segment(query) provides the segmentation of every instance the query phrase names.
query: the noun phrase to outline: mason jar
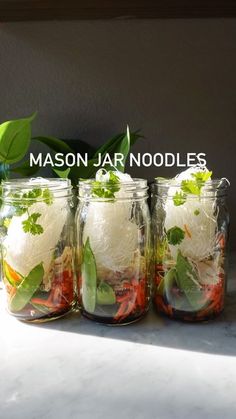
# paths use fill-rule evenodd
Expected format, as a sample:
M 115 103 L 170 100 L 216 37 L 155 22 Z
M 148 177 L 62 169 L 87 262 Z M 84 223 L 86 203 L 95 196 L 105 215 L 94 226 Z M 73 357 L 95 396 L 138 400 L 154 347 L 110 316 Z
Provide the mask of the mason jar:
M 149 280 L 150 274 L 149 270 L 150 254 L 150 216 L 147 201 L 147 181 L 142 179 L 130 179 L 133 181 L 114 184 L 98 182 L 93 179 L 79 182 L 79 203 L 76 216 L 77 234 L 77 262 L 78 296 L 82 314 L 90 319 L 100 322 L 113 325 L 127 324 L 138 320 L 147 312 L 149 303 Z M 107 198 L 99 197 L 101 189 L 108 191 Z
M 155 274 L 153 299 L 157 311 L 175 319 L 187 321 L 201 321 L 213 318 L 223 310 L 226 286 L 227 266 L 227 253 L 229 216 L 226 203 L 226 195 L 228 184 L 227 180 L 212 180 L 206 183 L 203 188 L 193 190 L 194 194 L 190 193 L 183 193 L 183 184 L 175 180 L 157 179 L 153 186 L 152 201 L 152 228 L 154 239 L 154 250 Z M 193 182 L 190 186 L 194 186 Z
M 1 232 L 1 251 L 3 274 L 3 281 L 7 299 L 7 305 L 9 313 L 21 320 L 40 322 L 55 319 L 67 313 L 72 309 L 74 302 L 74 286 L 75 282 L 74 267 L 74 229 L 72 212 L 72 188 L 69 180 L 61 179 L 52 179 L 37 178 L 33 179 L 12 179 L 2 183 L 2 197 L 3 201 L 0 214 Z

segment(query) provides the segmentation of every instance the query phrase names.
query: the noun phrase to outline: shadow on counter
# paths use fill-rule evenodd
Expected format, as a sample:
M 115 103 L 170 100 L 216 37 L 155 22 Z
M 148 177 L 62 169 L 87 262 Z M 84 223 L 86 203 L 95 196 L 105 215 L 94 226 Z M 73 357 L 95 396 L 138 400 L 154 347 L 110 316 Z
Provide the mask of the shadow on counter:
M 115 339 L 142 344 L 152 345 L 176 349 L 193 351 L 205 353 L 236 356 L 236 291 L 232 291 L 227 295 L 225 311 L 217 318 L 208 322 L 196 323 L 187 323 L 171 320 L 165 317 L 161 317 L 151 308 L 148 314 L 141 321 L 125 326 L 114 327 L 96 323 L 87 319 L 76 313 L 71 314 L 54 322 L 39 324 L 29 324 L 29 327 L 37 327 L 57 330 L 59 332 L 76 333 L 82 335 L 96 336 L 100 338 Z

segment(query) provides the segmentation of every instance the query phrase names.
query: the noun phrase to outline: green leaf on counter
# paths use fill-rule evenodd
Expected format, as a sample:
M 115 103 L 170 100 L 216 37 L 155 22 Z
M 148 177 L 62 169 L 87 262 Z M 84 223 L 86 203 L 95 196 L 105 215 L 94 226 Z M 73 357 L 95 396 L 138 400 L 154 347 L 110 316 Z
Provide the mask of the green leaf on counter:
M 174 245 L 180 244 L 183 240 L 185 236 L 185 231 L 180 228 L 176 226 L 175 226 L 171 228 L 167 231 L 167 239 L 169 244 Z
M 105 282 L 101 282 L 98 287 L 97 290 L 97 304 L 104 305 L 112 305 L 116 303 L 116 297 L 115 293 L 113 289 L 109 284 Z
M 97 275 L 95 258 L 92 250 L 90 245 L 89 238 L 87 238 L 86 242 L 83 249 L 83 260 L 81 269 L 82 273 L 82 300 L 84 308 L 87 312 L 92 313 L 94 312 L 96 304 L 97 280 Z
M 185 256 L 184 257 L 180 251 L 178 251 L 176 267 L 177 274 L 176 278 L 179 289 L 185 294 L 188 301 L 193 310 L 198 310 L 204 307 L 206 303 L 206 299 L 205 299 L 199 283 L 198 278 L 196 271 L 192 265 Z
M 33 115 L 27 118 L 9 121 L 5 122 L 0 125 L 0 161 L 1 161 L 7 164 L 11 164 L 16 162 L 22 159 L 25 155 L 28 149 L 30 144 L 31 134 L 31 123 L 37 114 L 35 112 Z
M 22 310 L 30 301 L 30 300 L 39 287 L 43 279 L 44 274 L 44 270 L 43 265 L 41 262 L 40 264 L 34 267 L 30 272 L 22 281 L 16 291 L 15 295 L 11 298 L 10 303 L 10 310 L 14 312 L 16 312 Z

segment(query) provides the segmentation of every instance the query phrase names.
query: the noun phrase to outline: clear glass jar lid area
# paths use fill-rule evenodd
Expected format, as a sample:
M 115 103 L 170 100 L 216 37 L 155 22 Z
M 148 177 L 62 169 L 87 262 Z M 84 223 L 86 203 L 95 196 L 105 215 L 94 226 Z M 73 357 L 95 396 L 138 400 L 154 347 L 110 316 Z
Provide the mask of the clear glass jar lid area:
M 209 180 L 202 185 L 197 185 L 187 183 L 192 181 L 190 180 L 183 180 L 181 181 L 177 178 L 172 179 L 160 178 L 156 178 L 152 185 L 152 191 L 159 196 L 165 197 L 172 198 L 178 193 L 186 191 L 191 198 L 195 198 L 199 199 L 199 195 L 204 198 L 209 198 L 224 197 L 227 195 L 228 187 L 230 186 L 230 182 L 225 178 Z M 199 188 L 199 192 L 198 194 L 197 188 Z M 194 190 L 195 185 L 197 190 Z M 191 187 L 193 187 L 193 189 L 191 192 Z
M 115 199 L 117 200 L 136 199 L 140 199 L 148 197 L 148 189 L 147 180 L 143 179 L 135 178 L 131 181 L 125 182 L 124 181 L 115 183 L 109 181 L 105 182 L 96 181 L 96 179 L 83 180 L 79 181 L 78 186 L 79 190 L 78 195 L 79 199 L 100 200 L 111 200 Z
M 12 179 L 2 182 L 2 187 L 3 197 L 4 201 L 21 200 L 23 194 L 25 194 L 24 199 L 31 199 L 31 196 L 27 193 L 30 191 L 43 189 L 41 190 L 49 189 L 54 197 L 68 197 L 72 195 L 72 188 L 70 179 L 50 178 L 44 178 L 38 177 L 34 178 Z M 40 200 L 40 195 L 38 195 L 37 200 L 41 201 Z

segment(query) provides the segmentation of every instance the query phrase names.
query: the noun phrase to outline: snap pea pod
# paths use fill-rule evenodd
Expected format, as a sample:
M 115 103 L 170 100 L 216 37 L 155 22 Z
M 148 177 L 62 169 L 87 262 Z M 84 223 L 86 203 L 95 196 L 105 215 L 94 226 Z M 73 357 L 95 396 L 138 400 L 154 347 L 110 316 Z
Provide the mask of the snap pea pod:
M 11 298 L 10 303 L 10 310 L 14 311 L 15 312 L 22 310 L 29 302 L 33 295 L 36 291 L 41 283 L 44 275 L 44 270 L 42 262 L 32 269 L 28 275 L 22 281 L 16 291 L 15 295 Z
M 95 311 L 96 302 L 97 280 L 97 275 L 95 258 L 92 250 L 90 245 L 89 238 L 87 238 L 86 242 L 83 249 L 83 260 L 81 268 L 82 278 L 82 300 L 84 308 L 87 312 L 92 313 Z
M 195 270 L 186 257 L 184 257 L 180 251 L 178 251 L 177 260 L 176 266 L 177 274 L 176 278 L 178 286 L 184 293 L 192 309 L 197 311 L 205 306 L 207 302 L 207 298 L 205 298 L 200 286 L 197 274 Z
M 110 285 L 104 282 L 101 282 L 98 287 L 97 290 L 97 304 L 104 305 L 112 305 L 116 303 L 116 296 L 114 291 Z

